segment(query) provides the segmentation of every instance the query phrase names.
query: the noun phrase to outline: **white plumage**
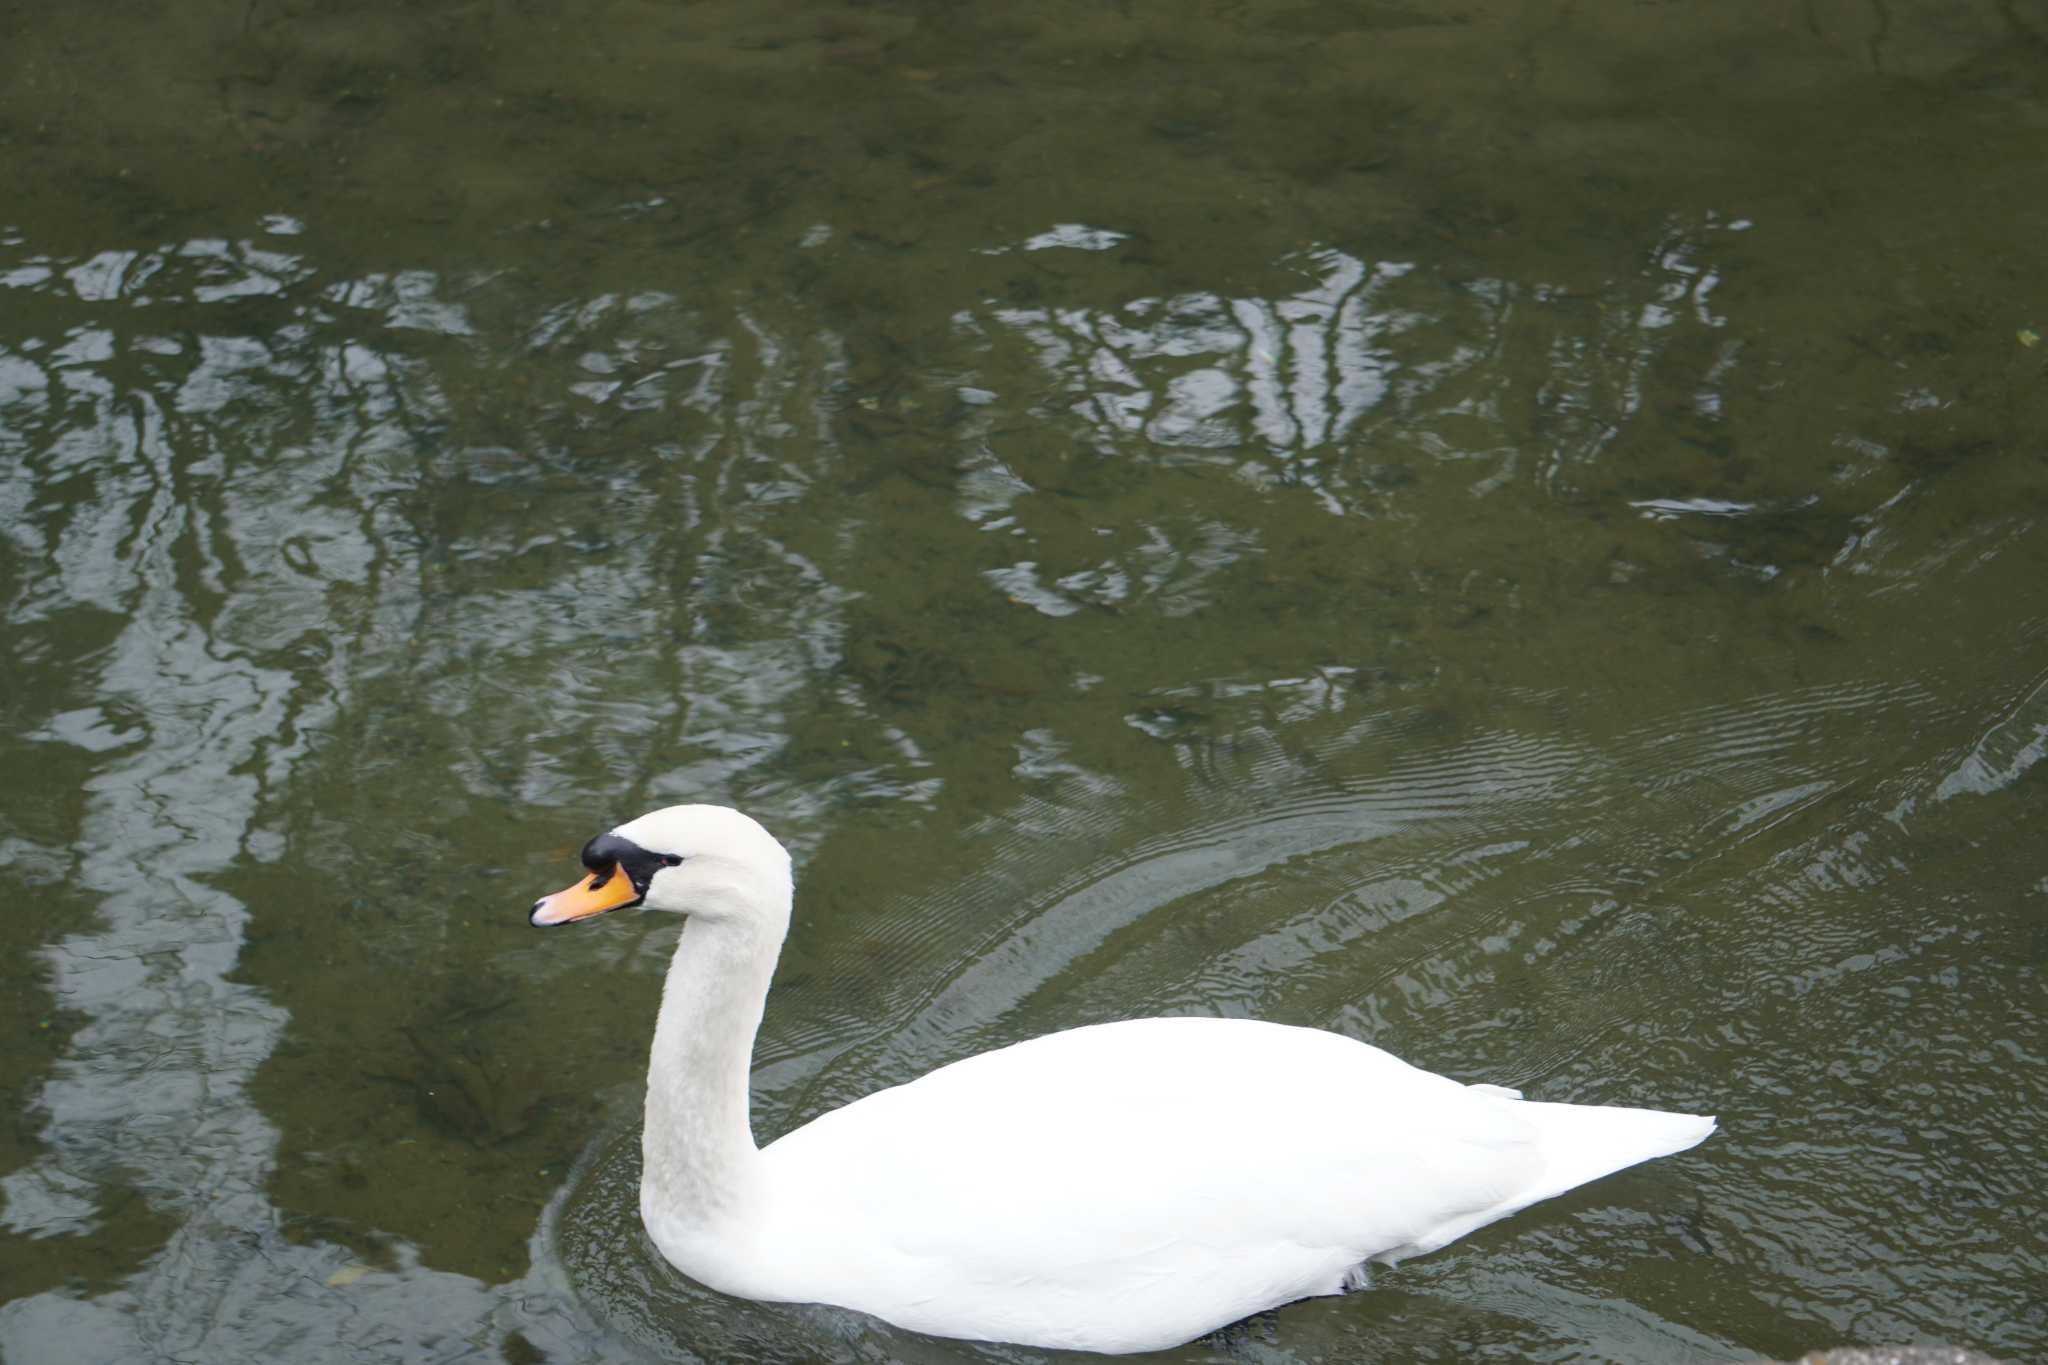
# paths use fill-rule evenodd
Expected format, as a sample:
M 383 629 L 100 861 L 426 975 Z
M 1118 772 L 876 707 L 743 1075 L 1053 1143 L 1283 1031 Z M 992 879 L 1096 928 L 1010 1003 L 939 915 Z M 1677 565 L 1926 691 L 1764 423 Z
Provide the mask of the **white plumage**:
M 1525 1101 L 1503 1087 L 1458 1084 L 1339 1034 L 1250 1020 L 1154 1018 L 1076 1028 L 971 1057 L 846 1105 L 757 1150 L 747 1123 L 747 1069 L 770 978 L 787 925 L 792 891 L 787 853 L 751 818 L 720 807 L 684 806 L 650 813 L 591 843 L 592 878 L 534 906 L 534 923 L 560 923 L 634 901 L 689 914 L 665 987 L 650 1059 L 641 1214 L 656 1245 L 676 1267 L 714 1289 L 755 1299 L 835 1303 L 929 1334 L 1109 1352 L 1163 1349 L 1278 1304 L 1360 1283 L 1363 1264 L 1425 1253 L 1525 1206 L 1627 1166 L 1694 1146 L 1714 1129 L 1711 1117 Z

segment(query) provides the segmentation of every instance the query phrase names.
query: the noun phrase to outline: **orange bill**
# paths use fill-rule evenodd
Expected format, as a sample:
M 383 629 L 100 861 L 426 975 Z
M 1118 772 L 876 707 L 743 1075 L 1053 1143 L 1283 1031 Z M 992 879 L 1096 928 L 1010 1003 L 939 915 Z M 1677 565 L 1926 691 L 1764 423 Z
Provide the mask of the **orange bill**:
M 537 926 L 552 926 L 590 917 L 639 901 L 640 894 L 622 868 L 614 866 L 536 902 L 530 913 L 530 923 Z

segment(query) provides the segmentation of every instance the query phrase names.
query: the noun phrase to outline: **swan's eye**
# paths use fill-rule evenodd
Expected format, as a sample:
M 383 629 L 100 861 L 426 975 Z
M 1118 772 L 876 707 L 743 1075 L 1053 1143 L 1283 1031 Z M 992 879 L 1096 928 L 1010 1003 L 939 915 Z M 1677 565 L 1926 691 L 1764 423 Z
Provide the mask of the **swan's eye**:
M 662 860 L 665 865 L 672 867 L 680 865 L 684 860 L 681 856 L 672 854 L 664 855 Z

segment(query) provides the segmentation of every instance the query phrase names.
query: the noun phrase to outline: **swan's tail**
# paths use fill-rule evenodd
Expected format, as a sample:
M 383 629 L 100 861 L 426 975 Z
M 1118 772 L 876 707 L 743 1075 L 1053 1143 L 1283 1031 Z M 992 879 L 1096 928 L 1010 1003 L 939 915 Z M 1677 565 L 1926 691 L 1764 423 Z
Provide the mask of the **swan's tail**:
M 1508 1091 L 1499 1101 L 1512 1106 L 1518 1116 L 1537 1125 L 1544 1167 L 1537 1177 L 1494 1207 L 1439 1227 L 1428 1238 L 1376 1258 L 1389 1263 L 1434 1250 L 1482 1226 L 1624 1168 L 1689 1149 L 1707 1138 L 1717 1126 L 1714 1117 L 1632 1108 L 1529 1101 L 1507 1098 Z M 1502 1087 L 1472 1087 L 1498 1093 Z
M 1523 1101 L 1518 1112 L 1539 1125 L 1546 1173 L 1519 1198 L 1518 1209 L 1633 1165 L 1689 1149 L 1705 1140 L 1716 1129 L 1715 1117 L 1632 1108 Z

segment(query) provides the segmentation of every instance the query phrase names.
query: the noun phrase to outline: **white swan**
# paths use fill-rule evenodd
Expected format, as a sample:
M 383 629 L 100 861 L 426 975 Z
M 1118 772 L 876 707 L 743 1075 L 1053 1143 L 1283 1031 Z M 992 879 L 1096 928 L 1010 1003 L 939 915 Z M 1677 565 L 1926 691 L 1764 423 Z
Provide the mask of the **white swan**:
M 927 1334 L 1116 1353 L 1167 1348 L 1270 1307 L 1363 1284 L 1365 1263 L 1423 1254 L 1528 1205 L 1619 1169 L 1694 1146 L 1714 1130 L 1713 1118 L 1643 1110 L 1522 1101 L 1512 1089 L 1455 1083 L 1339 1034 L 1262 1022 L 1201 1017 L 1152 1018 L 1075 1028 L 957 1061 L 909 1083 L 868 1095 L 758 1149 L 749 1126 L 749 1059 L 793 901 L 790 858 L 752 818 L 718 806 L 677 806 L 647 814 L 591 841 L 581 853 L 590 877 L 533 905 L 531 923 L 556 925 L 636 903 L 689 916 L 667 976 L 651 1051 L 643 1140 L 642 1218 L 657 1248 L 680 1270 L 713 1289 L 751 1299 L 839 1304 Z

